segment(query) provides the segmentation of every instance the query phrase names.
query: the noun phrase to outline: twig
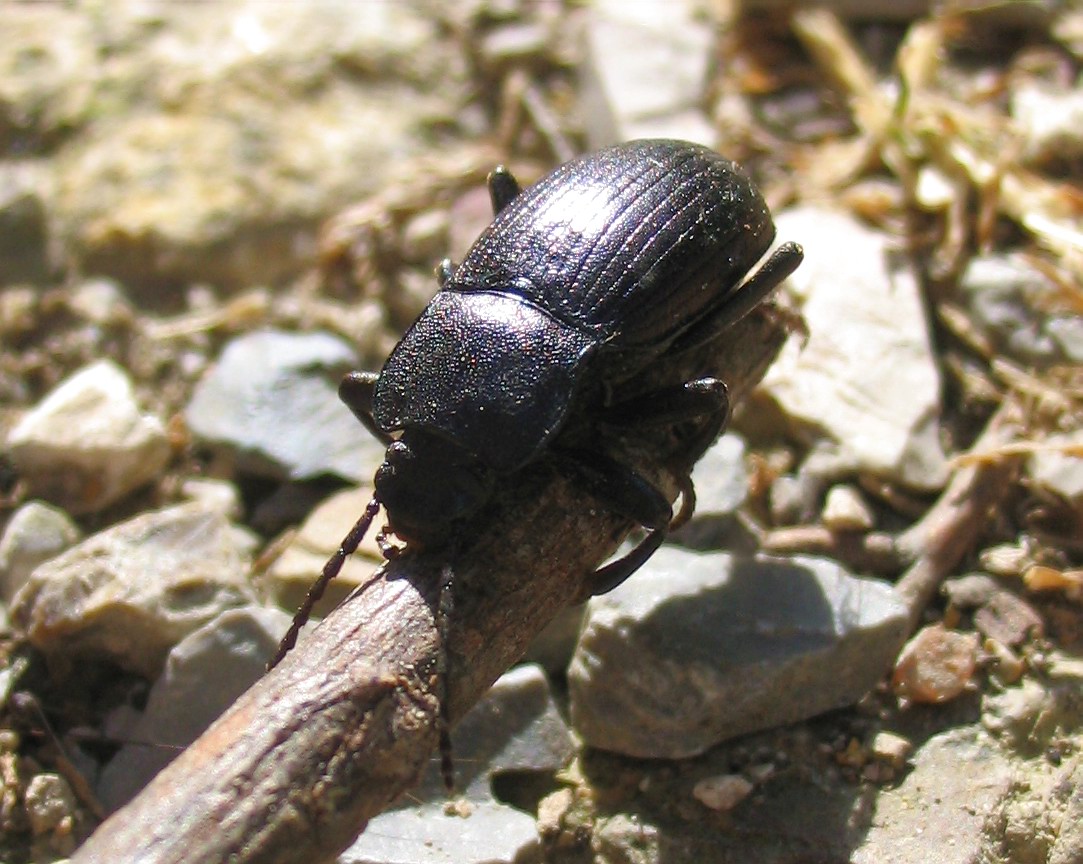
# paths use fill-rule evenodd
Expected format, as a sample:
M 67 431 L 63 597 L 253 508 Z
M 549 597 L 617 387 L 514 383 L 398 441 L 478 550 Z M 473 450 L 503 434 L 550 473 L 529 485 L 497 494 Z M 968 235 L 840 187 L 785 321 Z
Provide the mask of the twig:
M 994 461 L 966 462 L 952 477 L 941 496 L 923 518 L 898 538 L 897 546 L 903 558 L 912 562 L 896 586 L 908 606 L 910 629 L 915 629 L 925 609 L 934 596 L 943 580 L 970 551 L 987 523 L 990 510 L 1002 501 L 1016 468 L 1017 459 L 1006 458 Z M 1014 429 L 1009 421 L 1010 403 L 1005 402 L 991 420 L 983 433 L 971 449 L 972 454 L 996 451 L 1011 441 Z
M 518 660 L 535 634 L 562 608 L 581 598 L 584 575 L 611 553 L 630 526 L 603 511 L 568 480 L 543 464 L 527 472 L 483 514 L 452 561 L 456 598 L 446 646 L 442 646 L 434 623 L 441 558 L 407 553 L 386 566 L 386 577 L 355 593 L 298 644 L 297 648 L 156 778 L 134 801 L 106 821 L 72 859 L 77 864 L 96 862 L 251 864 L 326 861 L 348 846 L 369 820 L 418 782 L 438 738 L 437 670 L 442 649 L 451 661 L 447 684 L 451 719 L 459 719 L 505 670 Z M 785 329 L 771 312 L 760 309 L 735 326 L 710 355 L 682 358 L 679 374 L 714 374 L 729 382 L 734 401 L 760 378 L 785 339 Z M 652 445 L 646 466 L 675 497 L 677 485 L 664 475 L 686 470 L 699 454 L 689 454 L 671 429 Z

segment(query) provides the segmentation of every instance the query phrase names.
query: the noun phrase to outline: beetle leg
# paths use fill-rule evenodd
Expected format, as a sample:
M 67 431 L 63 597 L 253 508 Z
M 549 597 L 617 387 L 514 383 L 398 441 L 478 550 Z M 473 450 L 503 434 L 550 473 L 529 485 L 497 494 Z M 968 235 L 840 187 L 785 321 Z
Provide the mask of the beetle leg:
M 499 214 L 521 191 L 519 183 L 507 168 L 503 165 L 499 165 L 488 175 L 487 182 L 494 215 Z
M 708 376 L 678 385 L 650 391 L 620 403 L 602 408 L 596 415 L 599 423 L 611 426 L 667 425 L 693 419 L 719 415 L 724 426 L 729 414 L 729 403 L 726 385 L 722 381 Z M 720 426 L 714 434 L 722 431 Z
M 642 566 L 663 541 L 672 518 L 672 509 L 664 495 L 637 472 L 601 452 L 573 451 L 561 451 L 556 456 L 572 470 L 587 491 L 602 501 L 608 509 L 632 519 L 651 530 L 646 538 L 627 555 L 601 568 L 592 575 L 587 586 L 588 595 L 604 593 L 616 587 Z
M 372 403 L 374 390 L 378 377 L 377 373 L 356 371 L 346 374 L 340 383 L 338 390 L 338 396 L 370 433 L 384 444 L 389 445 L 393 439 L 377 425 L 372 413 Z
M 793 273 L 803 259 L 803 249 L 795 242 L 785 242 L 779 246 L 763 265 L 748 279 L 735 290 L 727 294 L 719 305 L 673 343 L 668 353 L 679 354 L 710 342 L 742 318 L 769 296 L 780 283 Z
M 672 516 L 672 508 L 664 495 L 636 471 L 599 451 L 561 450 L 556 455 L 576 476 L 585 490 L 602 501 L 609 510 L 627 517 L 650 529 L 662 529 L 667 527 Z
M 590 577 L 589 588 L 589 597 L 606 593 L 616 588 L 645 564 L 661 545 L 667 533 L 667 528 L 649 532 L 643 541 L 626 555 L 615 561 L 600 568 Z
M 454 274 L 455 266 L 451 258 L 445 257 L 439 263 L 435 269 L 435 274 L 440 288 L 443 288 L 450 281 Z

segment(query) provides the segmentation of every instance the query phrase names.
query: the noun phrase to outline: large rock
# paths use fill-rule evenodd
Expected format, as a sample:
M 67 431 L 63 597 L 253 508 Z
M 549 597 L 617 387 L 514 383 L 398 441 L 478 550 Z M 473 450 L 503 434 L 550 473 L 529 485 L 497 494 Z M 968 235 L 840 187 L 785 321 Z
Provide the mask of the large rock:
M 290 616 L 277 609 L 246 606 L 227 610 L 179 642 L 170 652 L 162 675 L 151 688 L 145 709 L 136 722 L 124 729 L 110 729 L 119 739 L 134 742 L 124 745 L 102 771 L 97 790 L 100 802 L 111 812 L 129 800 L 185 747 L 191 743 L 242 693 L 264 675 L 267 663 L 290 623 Z
M 221 510 L 193 503 L 141 515 L 94 535 L 37 568 L 15 598 L 12 611 L 15 622 L 33 645 L 46 654 L 69 663 L 80 657 L 103 658 L 150 678 L 156 677 L 172 645 L 228 608 L 254 602 L 254 595 L 246 580 L 256 540 L 247 532 L 230 524 Z
M 831 561 L 802 557 L 791 559 L 737 559 L 727 554 L 701 554 L 664 547 L 635 575 L 612 593 L 591 599 L 584 628 L 569 674 L 572 725 L 588 745 L 637 757 L 680 758 L 696 755 L 730 737 L 803 719 L 855 702 L 884 677 L 906 636 L 906 609 L 889 584 L 855 577 Z
M 918 282 L 911 271 L 893 261 L 885 234 L 871 230 L 844 212 L 805 206 L 781 213 L 776 220 L 780 237 L 803 243 L 806 259 L 789 281 L 808 326 L 809 339 L 792 338 L 764 378 L 760 392 L 776 402 L 792 432 L 800 438 L 826 438 L 833 452 L 829 459 L 836 472 L 863 471 L 920 489 L 936 489 L 946 481 L 947 469 L 938 434 L 940 383 Z
M 137 3 L 116 2 L 105 17 L 83 6 L 77 48 L 94 56 L 108 54 L 109 64 L 86 61 L 81 84 L 90 86 L 95 119 L 57 156 L 55 209 L 60 237 L 84 271 L 114 275 L 146 295 L 159 287 L 198 280 L 230 288 L 276 282 L 299 273 L 313 249 L 320 219 L 377 188 L 389 163 L 431 145 L 427 133 L 433 120 L 454 111 L 454 83 L 463 67 L 453 41 L 440 38 L 435 21 L 411 4 L 338 2 L 269 4 L 258 0 L 222 4 L 157 4 L 152 14 Z

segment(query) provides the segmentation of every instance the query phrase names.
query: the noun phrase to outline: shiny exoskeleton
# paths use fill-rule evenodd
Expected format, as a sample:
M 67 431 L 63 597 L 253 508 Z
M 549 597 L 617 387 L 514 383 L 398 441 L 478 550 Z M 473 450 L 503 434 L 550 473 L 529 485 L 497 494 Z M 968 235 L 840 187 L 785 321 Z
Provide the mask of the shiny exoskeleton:
M 524 191 L 503 168 L 488 179 L 496 217 L 457 267 L 445 260 L 437 270 L 442 287 L 395 348 L 379 374 L 351 373 L 343 382 L 339 395 L 369 430 L 388 445 L 385 461 L 376 473 L 374 499 L 320 579 L 325 584 L 353 549 L 382 504 L 392 531 L 409 545 L 437 547 L 489 500 L 496 485 L 539 459 L 552 458 L 605 506 L 649 529 L 646 538 L 630 555 L 597 571 L 589 588 L 596 593 L 611 589 L 637 569 L 661 543 L 674 518 L 669 500 L 646 479 L 611 455 L 590 430 L 605 428 L 632 435 L 641 426 L 701 420 L 700 444 L 719 435 L 729 414 L 725 384 L 713 378 L 669 382 L 625 401 L 615 401 L 611 393 L 663 359 L 723 337 L 726 329 L 765 298 L 802 260 L 798 245 L 784 242 L 749 279 L 744 278 L 769 249 L 776 233 L 765 201 L 743 170 L 706 147 L 675 140 L 637 140 L 569 161 Z M 690 516 L 691 482 L 684 478 L 680 519 Z M 281 653 L 289 648 L 297 632 L 291 629 Z

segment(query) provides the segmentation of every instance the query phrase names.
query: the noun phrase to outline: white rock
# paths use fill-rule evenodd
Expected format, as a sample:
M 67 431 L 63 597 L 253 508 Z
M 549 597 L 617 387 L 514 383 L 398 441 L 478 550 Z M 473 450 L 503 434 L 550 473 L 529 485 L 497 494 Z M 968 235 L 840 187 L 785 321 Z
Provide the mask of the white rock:
M 1035 85 L 1033 81 L 1025 81 L 1024 85 L 1012 93 L 1011 104 L 1012 115 L 1025 138 L 1026 155 L 1031 159 L 1054 158 L 1070 160 L 1083 154 L 1083 95 L 1076 85 L 1059 91 L 1045 85 Z
M 868 531 L 874 526 L 874 516 L 869 506 L 857 489 L 851 486 L 841 484 L 831 488 L 827 494 L 822 514 L 822 520 L 825 526 L 833 531 Z
M 57 503 L 73 514 L 98 511 L 157 477 L 170 458 L 170 450 L 163 423 L 156 417 L 143 413 L 135 401 L 131 381 L 123 370 L 110 360 L 100 360 L 78 371 L 62 383 L 17 423 L 8 436 L 8 448 L 15 466 L 27 482 L 32 494 Z
M 1029 473 L 1035 482 L 1077 506 L 1083 505 L 1083 431 L 1077 430 L 1073 433 L 1051 436 L 1029 458 Z
M 638 137 L 674 137 L 711 144 L 716 136 L 700 107 L 712 57 L 714 34 L 709 23 L 694 14 L 694 3 L 678 0 L 643 0 L 635 3 L 601 0 L 587 9 L 587 60 L 584 66 L 583 94 L 588 140 L 595 148 Z
M 841 212 L 808 206 L 781 213 L 777 220 L 779 237 L 803 243 L 806 258 L 788 283 L 799 298 L 809 332 L 807 342 L 793 337 L 764 379 L 761 391 L 776 401 L 795 428 L 824 430 L 837 452 L 836 469 L 870 472 L 921 489 L 940 488 L 948 475 L 938 436 L 940 381 L 931 347 L 919 288 L 911 272 L 890 266 L 886 237 Z

